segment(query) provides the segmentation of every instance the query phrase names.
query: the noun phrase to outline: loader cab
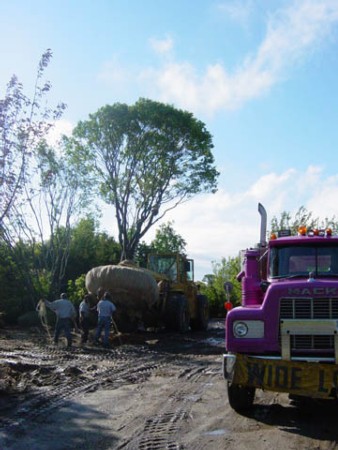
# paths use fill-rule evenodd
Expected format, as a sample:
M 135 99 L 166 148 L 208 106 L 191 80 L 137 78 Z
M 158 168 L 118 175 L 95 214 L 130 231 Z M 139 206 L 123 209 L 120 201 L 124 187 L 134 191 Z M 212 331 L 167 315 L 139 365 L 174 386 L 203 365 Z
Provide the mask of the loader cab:
M 170 281 L 174 283 L 178 283 L 188 281 L 193 281 L 194 277 L 194 262 L 192 259 L 188 259 L 181 255 L 177 253 L 173 253 L 171 254 L 150 254 L 148 257 L 148 269 L 156 273 L 166 276 Z

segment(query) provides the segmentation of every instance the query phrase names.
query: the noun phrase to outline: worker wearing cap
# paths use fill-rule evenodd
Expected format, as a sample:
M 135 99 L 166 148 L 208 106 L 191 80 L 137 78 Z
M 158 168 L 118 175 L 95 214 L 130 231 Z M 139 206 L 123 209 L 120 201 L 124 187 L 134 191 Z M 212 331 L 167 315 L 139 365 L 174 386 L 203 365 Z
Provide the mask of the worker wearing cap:
M 105 347 L 109 347 L 109 336 L 113 313 L 116 311 L 116 307 L 112 301 L 111 295 L 106 291 L 102 298 L 97 305 L 98 319 L 98 323 L 95 335 L 95 341 L 98 345 L 102 330 L 104 330 L 104 338 L 103 343 Z
M 64 293 L 62 293 L 59 299 L 52 302 L 45 300 L 45 303 L 48 308 L 55 312 L 57 319 L 55 327 L 54 336 L 54 343 L 57 345 L 61 333 L 63 330 L 67 340 L 67 347 L 70 348 L 72 344 L 71 328 L 73 323 L 75 322 L 76 315 L 76 311 L 74 306 L 71 301 L 67 299 L 67 295 Z

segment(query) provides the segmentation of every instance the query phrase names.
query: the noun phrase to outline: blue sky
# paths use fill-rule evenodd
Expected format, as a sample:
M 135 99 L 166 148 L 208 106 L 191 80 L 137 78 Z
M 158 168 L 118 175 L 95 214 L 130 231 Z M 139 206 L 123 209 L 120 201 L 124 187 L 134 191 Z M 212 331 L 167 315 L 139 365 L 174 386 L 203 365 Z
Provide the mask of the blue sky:
M 191 112 L 206 124 L 213 137 L 216 166 L 221 173 L 217 195 L 201 195 L 173 211 L 164 221 L 173 220 L 175 230 L 186 239 L 188 255 L 195 259 L 197 278 L 211 272 L 211 261 L 220 261 L 222 257 L 236 256 L 241 249 L 252 246 L 259 240 L 258 201 L 266 207 L 269 220 L 283 211 L 296 212 L 301 205 L 321 218 L 338 215 L 338 0 L 141 0 L 29 0 L 13 0 L 0 2 L 0 88 L 2 93 L 13 72 L 17 75 L 27 91 L 32 88 L 38 60 L 45 49 L 51 48 L 54 55 L 46 74 L 53 86 L 50 103 L 64 102 L 69 106 L 56 130 L 66 131 L 103 105 L 118 102 L 133 104 L 140 96 L 166 102 Z M 113 234 L 113 211 L 104 211 L 102 227 Z M 153 238 L 155 229 L 147 235 L 147 241 Z

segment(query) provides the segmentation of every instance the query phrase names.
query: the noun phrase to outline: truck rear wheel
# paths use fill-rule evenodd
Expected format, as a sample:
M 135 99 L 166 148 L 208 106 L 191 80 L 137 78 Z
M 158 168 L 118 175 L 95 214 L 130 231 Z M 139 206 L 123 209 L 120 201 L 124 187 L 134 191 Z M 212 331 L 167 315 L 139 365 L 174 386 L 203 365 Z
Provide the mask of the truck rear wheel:
M 167 301 L 166 316 L 166 328 L 170 330 L 178 331 L 183 333 L 189 330 L 190 321 L 190 317 L 188 308 L 188 304 L 187 300 L 185 296 L 180 294 L 174 294 L 170 295 Z
M 253 387 L 242 386 L 228 382 L 228 398 L 230 406 L 237 412 L 241 412 L 248 411 L 253 405 L 255 394 L 255 388 Z

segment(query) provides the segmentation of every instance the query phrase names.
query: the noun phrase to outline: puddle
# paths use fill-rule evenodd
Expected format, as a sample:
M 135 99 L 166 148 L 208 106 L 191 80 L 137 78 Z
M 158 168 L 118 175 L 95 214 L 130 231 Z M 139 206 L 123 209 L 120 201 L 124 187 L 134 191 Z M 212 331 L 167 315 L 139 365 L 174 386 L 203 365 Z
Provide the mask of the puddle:
M 224 346 L 225 341 L 224 337 L 222 338 L 209 338 L 202 341 L 203 343 L 207 343 L 208 345 L 215 346 Z
M 228 433 L 229 432 L 225 429 L 216 429 L 218 430 L 209 431 L 204 433 L 204 435 L 213 436 L 220 436 Z

